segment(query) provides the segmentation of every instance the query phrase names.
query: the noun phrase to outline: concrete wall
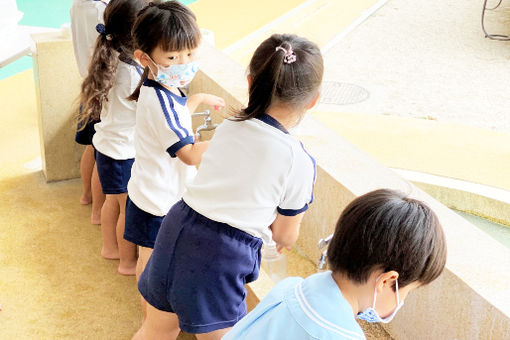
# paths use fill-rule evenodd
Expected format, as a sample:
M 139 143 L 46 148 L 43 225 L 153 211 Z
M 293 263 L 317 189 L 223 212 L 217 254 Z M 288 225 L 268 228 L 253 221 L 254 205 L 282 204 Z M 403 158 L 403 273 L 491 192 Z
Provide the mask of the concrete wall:
M 367 155 L 309 115 L 303 122 L 300 134 L 306 148 L 318 160 L 318 176 L 315 188 L 315 200 L 305 217 L 297 246 L 310 260 L 317 261 L 319 257 L 317 241 L 332 232 L 336 221 L 342 210 L 353 198 L 372 190 L 383 187 L 398 189 L 427 202 L 437 213 L 445 231 L 449 254 L 446 269 L 439 279 L 427 287 L 419 288 L 408 297 L 404 306 L 392 323 L 384 327 L 396 339 L 504 339 L 510 337 L 510 251 L 419 189 Z M 190 93 L 208 92 L 223 96 L 229 105 L 237 108 L 246 102 L 246 83 L 244 70 L 219 51 L 205 47 L 201 69 L 190 89 Z M 248 301 L 251 306 L 266 294 L 271 281 L 263 274 L 259 280 L 250 285 L 250 290 L 256 297 L 251 296 Z M 228 112 L 222 111 L 214 116 L 219 122 Z
M 43 171 L 47 181 L 54 181 L 80 177 L 79 164 L 84 147 L 74 142 L 76 124 L 75 110 L 77 106 L 76 99 L 80 92 L 81 79 L 77 70 L 71 38 L 61 36 L 60 32 L 35 34 L 32 36 L 36 45 L 36 52 L 33 57 L 35 85 L 36 87 L 39 127 L 41 142 L 41 154 Z

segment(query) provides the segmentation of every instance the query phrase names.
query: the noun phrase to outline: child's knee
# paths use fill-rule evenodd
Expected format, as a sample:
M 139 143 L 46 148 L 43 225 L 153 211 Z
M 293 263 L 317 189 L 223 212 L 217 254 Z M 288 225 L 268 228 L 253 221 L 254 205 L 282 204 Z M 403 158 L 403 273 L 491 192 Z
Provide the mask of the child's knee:
M 170 339 L 175 338 L 179 334 L 180 330 L 178 319 L 176 314 L 163 311 L 157 309 L 148 303 L 147 304 L 147 317 L 142 327 L 144 336 L 146 340 L 153 339 Z

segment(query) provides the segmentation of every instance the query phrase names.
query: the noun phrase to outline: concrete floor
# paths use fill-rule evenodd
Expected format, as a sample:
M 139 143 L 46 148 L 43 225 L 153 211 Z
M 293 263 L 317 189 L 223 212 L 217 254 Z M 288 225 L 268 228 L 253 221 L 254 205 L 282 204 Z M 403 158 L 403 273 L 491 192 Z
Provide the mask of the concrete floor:
M 346 105 L 319 105 L 317 111 L 342 112 L 355 112 L 359 114 L 386 114 L 461 123 L 473 126 L 510 132 L 510 116 L 508 112 L 510 105 L 510 70 L 508 66 L 510 53 L 510 42 L 493 41 L 485 38 L 480 25 L 481 10 L 483 1 L 441 0 L 417 1 L 391 0 L 372 16 L 325 52 L 326 68 L 325 80 L 350 83 L 360 86 L 369 92 L 369 98 L 361 103 Z M 510 2 L 503 2 L 504 8 L 487 15 L 486 26 L 490 33 L 510 33 Z

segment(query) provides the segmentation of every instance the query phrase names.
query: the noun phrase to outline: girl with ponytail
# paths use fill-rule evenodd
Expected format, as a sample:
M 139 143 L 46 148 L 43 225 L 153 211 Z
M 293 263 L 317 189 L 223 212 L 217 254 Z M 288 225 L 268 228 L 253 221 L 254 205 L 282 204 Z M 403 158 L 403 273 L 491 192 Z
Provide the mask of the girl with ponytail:
M 287 131 L 298 124 L 307 110 L 314 106 L 318 99 L 323 72 L 323 61 L 319 48 L 308 40 L 292 35 L 275 34 L 263 42 L 257 49 L 250 62 L 248 79 L 249 95 L 248 106 L 231 119 L 225 121 L 218 127 L 193 181 L 187 185 L 183 198 L 172 207 L 164 219 L 156 239 L 153 252 L 139 280 L 138 287 L 144 299 L 148 302 L 146 319 L 133 339 L 175 339 L 180 330 L 196 334 L 197 339 L 219 339 L 239 320 L 246 314 L 245 284 L 257 279 L 260 265 L 260 250 L 263 243 L 276 243 L 279 249 L 292 246 L 298 237 L 300 221 L 311 202 L 315 177 L 315 161 L 304 149 L 300 142 Z
M 122 275 L 134 275 L 136 264 L 136 246 L 122 237 L 124 230 L 124 218 L 128 183 L 135 154 L 134 141 L 136 103 L 126 99 L 136 87 L 143 69 L 132 59 L 133 49 L 131 30 L 137 14 L 148 2 L 144 0 L 111 0 L 104 11 L 104 24 L 98 24 L 96 28 L 99 33 L 87 76 L 83 82 L 80 100 L 81 107 L 80 124 L 86 127 L 88 120 L 102 120 L 94 126 L 96 131 L 92 139 L 100 182 L 106 197 L 101 213 L 101 227 L 103 239 L 101 254 L 105 259 L 120 259 L 118 270 Z
M 225 105 L 223 99 L 209 94 L 195 94 L 187 98 L 180 89 L 190 82 L 198 68 L 196 62 L 196 51 L 200 43 L 201 34 L 194 15 L 188 8 L 177 1 L 154 1 L 140 12 L 134 25 L 132 33 L 135 46 L 134 55 L 145 68 L 142 78 L 129 99 L 137 101 L 136 122 L 136 139 L 135 143 L 136 155 L 128 185 L 128 194 L 124 238 L 138 246 L 139 254 L 136 273 L 138 278 L 150 256 L 161 223 L 171 206 L 179 200 L 183 194 L 185 182 L 189 181 L 196 175 L 196 168 L 210 142 L 195 142 L 190 113 L 201 103 L 219 108 Z M 145 304 L 142 299 L 142 310 L 145 316 Z

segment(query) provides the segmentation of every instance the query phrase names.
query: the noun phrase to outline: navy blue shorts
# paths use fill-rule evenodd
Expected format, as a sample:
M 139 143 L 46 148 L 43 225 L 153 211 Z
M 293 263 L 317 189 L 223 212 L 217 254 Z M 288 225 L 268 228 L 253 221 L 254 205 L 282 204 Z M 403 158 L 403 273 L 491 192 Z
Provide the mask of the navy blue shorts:
M 149 248 L 154 248 L 154 244 L 164 216 L 156 216 L 146 212 L 138 207 L 131 200 L 128 194 L 126 205 L 125 225 L 124 238 L 125 239 L 137 245 Z
M 99 122 L 99 120 L 95 121 L 96 120 L 90 120 L 87 124 L 83 130 L 77 131 L 75 136 L 75 140 L 78 144 L 85 145 L 92 145 L 92 139 L 95 133 L 95 130 L 94 125 Z M 80 129 L 80 125 L 78 125 L 78 129 Z
M 205 333 L 232 326 L 246 314 L 246 291 L 244 285 L 256 279 L 259 273 L 261 240 L 229 225 L 211 220 L 196 212 L 182 200 L 172 207 L 164 219 L 156 240 L 154 250 L 139 280 L 138 287 L 141 294 L 147 302 L 159 310 L 176 313 L 182 330 L 189 333 Z
M 95 156 L 99 178 L 104 194 L 116 194 L 127 193 L 127 184 L 129 180 L 134 159 L 120 160 L 116 160 L 105 155 L 96 150 L 95 151 Z

